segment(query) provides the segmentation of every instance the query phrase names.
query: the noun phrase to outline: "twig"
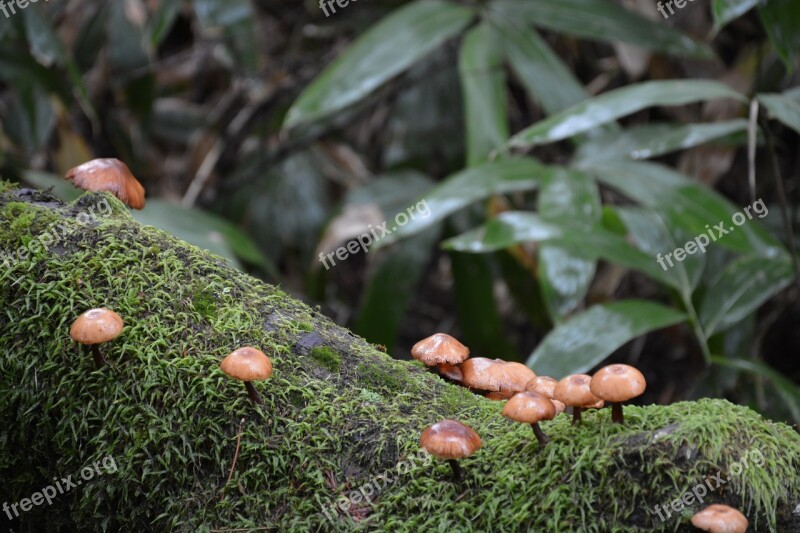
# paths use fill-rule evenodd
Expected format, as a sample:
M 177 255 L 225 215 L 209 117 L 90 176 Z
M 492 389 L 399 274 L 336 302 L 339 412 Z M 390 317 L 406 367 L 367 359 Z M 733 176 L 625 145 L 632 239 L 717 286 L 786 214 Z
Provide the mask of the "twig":
M 222 489 L 221 500 L 224 499 L 225 494 L 224 492 L 225 488 L 230 482 L 232 478 L 238 457 L 240 449 L 241 439 L 243 430 L 243 426 L 245 422 L 245 418 L 240 420 L 239 428 L 237 438 L 237 443 L 234 456 L 232 465 L 226 482 Z

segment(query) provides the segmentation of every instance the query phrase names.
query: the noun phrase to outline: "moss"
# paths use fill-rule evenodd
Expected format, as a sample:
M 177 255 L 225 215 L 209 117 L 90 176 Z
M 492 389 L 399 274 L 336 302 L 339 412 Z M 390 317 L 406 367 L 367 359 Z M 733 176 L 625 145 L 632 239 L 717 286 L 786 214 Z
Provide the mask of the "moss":
M 299 323 L 298 324 L 298 329 L 301 331 L 310 332 L 314 330 L 314 328 L 312 324 L 308 322 L 301 322 Z
M 584 425 L 573 428 L 565 415 L 543 426 L 553 440 L 542 450 L 534 444 L 531 429 L 499 417 L 500 405 L 448 384 L 413 363 L 395 361 L 277 289 L 231 269 L 225 262 L 151 228 L 143 228 L 122 211 L 89 227 L 75 227 L 75 206 L 44 207 L 53 200 L 42 194 L 28 207 L 14 206 L 0 194 L 0 217 L 49 211 L 73 230 L 60 248 L 16 263 L 0 273 L 0 422 L 0 501 L 14 502 L 110 454 L 119 470 L 98 477 L 23 516 L 22 530 L 202 530 L 229 528 L 299 531 L 338 530 L 625 531 L 686 528 L 686 517 L 673 517 L 662 524 L 652 509 L 675 499 L 713 473 L 733 474 L 735 463 L 758 448 L 764 465 L 747 467 L 705 501 L 724 501 L 743 508 L 757 530 L 790 530 L 800 525 L 791 512 L 800 501 L 800 436 L 787 426 L 768 422 L 748 409 L 720 400 L 626 409 L 626 425 L 610 425 L 608 411 L 586 413 Z M 413 459 L 423 427 L 443 418 L 458 418 L 478 430 L 485 447 L 462 463 L 468 476 L 461 487 L 447 481 L 447 464 Z M 115 309 L 127 322 L 123 335 L 103 348 L 110 365 L 99 371 L 68 338 L 69 324 L 80 312 L 100 304 Z M 274 374 L 269 381 L 256 384 L 265 404 L 253 407 L 240 384 L 221 374 L 219 360 L 241 345 L 258 346 L 273 358 Z M 370 496 L 344 511 L 333 511 L 337 498 L 361 489 Z M 7 252 L 22 236 L 0 225 L 0 252 Z M 338 360 L 339 371 L 332 374 L 308 365 L 310 357 L 318 362 Z M 241 426 L 241 445 L 231 481 L 227 483 Z M 38 216 L 26 231 L 39 231 Z
M 339 372 L 341 361 L 341 356 L 329 347 L 321 346 L 312 349 L 309 355 L 317 361 L 321 365 L 332 372 L 337 373 Z

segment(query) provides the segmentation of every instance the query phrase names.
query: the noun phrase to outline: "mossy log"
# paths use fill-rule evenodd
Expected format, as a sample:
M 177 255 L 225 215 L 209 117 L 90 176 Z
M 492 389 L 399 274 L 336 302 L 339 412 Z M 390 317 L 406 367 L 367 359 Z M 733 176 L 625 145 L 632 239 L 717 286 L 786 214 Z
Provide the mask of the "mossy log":
M 800 435 L 787 425 L 769 422 L 751 410 L 720 400 L 625 408 L 625 425 L 611 424 L 609 410 L 589 411 L 577 427 L 564 415 L 542 425 L 551 442 L 539 447 L 527 425 L 513 423 L 500 416 L 501 405 L 442 381 L 419 364 L 395 360 L 285 293 L 235 270 L 223 260 L 133 220 L 122 205 L 109 195 L 86 195 L 66 206 L 47 194 L 0 184 L 0 377 L 0 504 L 14 505 L 71 475 L 82 484 L 64 487 L 49 501 L 10 508 L 14 530 L 116 531 L 274 530 L 285 531 L 374 530 L 411 531 L 587 531 L 686 530 L 692 513 L 710 502 L 725 502 L 743 510 L 755 531 L 800 531 Z M 446 417 L 472 426 L 483 438 L 483 448 L 462 462 L 464 481 L 452 483 L 448 464 L 419 454 L 418 439 L 424 427 Z M 103 306 L 116 310 L 127 322 L 122 336 L 101 347 L 108 363 L 100 369 L 69 337 L 70 323 L 84 310 Z M 256 346 L 271 356 L 275 370 L 271 380 L 255 384 L 264 403 L 253 405 L 241 384 L 223 375 L 218 364 L 227 353 L 244 345 Z M 115 466 L 82 479 L 86 468 L 111 457 Z

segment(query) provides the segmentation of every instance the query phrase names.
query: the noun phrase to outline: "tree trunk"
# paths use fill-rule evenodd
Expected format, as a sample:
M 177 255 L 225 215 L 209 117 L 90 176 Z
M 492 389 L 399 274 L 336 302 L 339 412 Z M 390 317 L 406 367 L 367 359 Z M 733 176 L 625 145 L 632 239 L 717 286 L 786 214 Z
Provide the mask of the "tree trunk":
M 572 426 L 566 414 L 544 424 L 551 443 L 540 448 L 524 424 L 515 424 L 500 416 L 501 405 L 445 382 L 415 362 L 398 362 L 283 292 L 235 270 L 219 258 L 134 221 L 119 202 L 108 195 L 86 195 L 67 207 L 45 193 L 14 189 L 0 181 L 0 430 L 0 517 L 22 530 L 251 530 L 369 530 L 594 531 L 688 528 L 688 516 L 710 502 L 726 502 L 743 510 L 756 530 L 799 530 L 800 436 L 787 425 L 767 422 L 751 410 L 718 399 L 648 407 L 626 406 L 624 425 L 611 424 L 609 410 L 586 411 L 582 425 Z M 455 418 L 473 427 L 483 439 L 483 449 L 459 462 L 465 478 L 453 484 L 448 464 L 419 453 L 418 440 L 423 428 L 444 418 Z M 121 336 L 99 347 L 108 363 L 100 369 L 68 336 L 72 320 L 94 306 L 112 308 L 127 324 Z M 254 383 L 264 404 L 251 403 L 244 387 L 220 372 L 219 361 L 232 350 L 247 345 L 261 348 L 273 360 L 274 374 L 268 381 Z

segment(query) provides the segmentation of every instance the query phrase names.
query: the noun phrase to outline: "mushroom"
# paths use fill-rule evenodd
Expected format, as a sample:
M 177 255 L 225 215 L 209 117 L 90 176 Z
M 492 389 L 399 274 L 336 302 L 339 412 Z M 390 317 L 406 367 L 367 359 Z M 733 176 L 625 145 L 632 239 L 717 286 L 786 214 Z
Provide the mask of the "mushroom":
M 573 406 L 573 425 L 581 421 L 581 411 L 585 408 L 593 407 L 600 399 L 593 395 L 590 389 L 591 376 L 583 374 L 575 374 L 566 377 L 559 381 L 554 389 L 554 398 L 568 406 Z
M 718 504 L 712 504 L 694 515 L 691 520 L 692 525 L 701 530 L 713 533 L 745 533 L 749 524 L 747 518 L 739 511 L 726 505 Z
M 549 398 L 556 408 L 556 415 L 561 414 L 565 409 L 565 404 L 559 401 L 554 398 L 554 389 L 558 382 L 558 380 L 548 376 L 538 376 L 529 381 L 524 390 L 538 392 L 543 394 Z
M 530 391 L 523 391 L 515 394 L 512 398 L 508 400 L 501 413 L 505 417 L 513 421 L 530 424 L 533 430 L 535 436 L 541 446 L 546 445 L 549 440 L 540 427 L 538 422 L 553 419 L 556 415 L 556 408 L 549 398 L 542 393 Z
M 440 363 L 436 365 L 436 367 L 440 376 L 454 383 L 461 384 L 463 377 L 462 371 L 458 366 L 445 363 Z
M 86 346 L 87 351 L 91 351 L 97 368 L 104 366 L 106 362 L 98 347 L 99 344 L 111 341 L 120 335 L 124 326 L 122 318 L 115 312 L 105 308 L 97 308 L 85 312 L 74 321 L 70 330 L 70 337 L 75 341 Z
M 260 381 L 268 379 L 272 374 L 272 364 L 270 359 L 261 351 L 252 347 L 244 347 L 236 350 L 224 358 L 220 365 L 223 372 L 237 380 L 243 381 L 247 390 L 249 397 L 254 403 L 261 404 L 263 403 L 251 381 Z
M 412 347 L 411 354 L 413 358 L 421 361 L 428 366 L 434 366 L 441 363 L 445 363 L 451 365 L 455 365 L 461 363 L 467 359 L 469 355 L 469 349 L 453 337 L 444 333 L 437 333 L 418 342 Z
M 509 398 L 513 393 L 524 391 L 527 383 L 536 376 L 534 372 L 526 366 L 520 363 L 503 361 L 499 359 L 478 358 L 469 359 L 460 365 L 463 376 L 462 384 L 475 390 L 506 393 Z
M 133 209 L 142 210 L 145 204 L 145 189 L 133 175 L 127 165 L 118 159 L 110 158 L 102 158 L 89 161 L 71 169 L 66 173 L 65 178 L 81 189 L 92 192 L 101 192 L 106 191 L 113 194 L 124 203 Z
M 457 459 L 468 457 L 481 448 L 482 444 L 480 437 L 471 427 L 457 421 L 446 419 L 426 428 L 420 437 L 420 446 L 435 457 L 442 460 L 446 460 L 450 465 L 453 473 L 453 480 L 458 481 L 462 479 L 463 473 Z
M 642 394 L 646 387 L 646 380 L 639 370 L 631 366 L 623 364 L 612 364 L 601 369 L 593 376 L 590 386 L 592 394 L 612 404 L 612 422 L 617 423 L 624 423 L 622 403 Z

